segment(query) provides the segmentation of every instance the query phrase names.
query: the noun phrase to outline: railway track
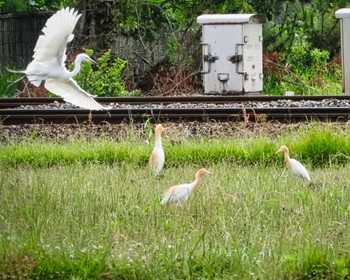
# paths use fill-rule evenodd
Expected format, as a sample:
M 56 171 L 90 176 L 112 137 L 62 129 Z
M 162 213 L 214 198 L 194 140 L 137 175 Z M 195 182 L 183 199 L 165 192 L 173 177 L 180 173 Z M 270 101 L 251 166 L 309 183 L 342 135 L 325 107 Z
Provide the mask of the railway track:
M 81 123 L 90 121 L 96 124 L 105 122 L 112 123 L 119 123 L 128 121 L 139 122 L 149 119 L 153 122 L 162 121 L 206 121 L 210 120 L 227 121 L 239 121 L 248 120 L 253 122 L 275 120 L 287 122 L 315 120 L 328 121 L 348 121 L 350 117 L 350 107 L 276 107 L 253 107 L 246 105 L 250 102 L 277 102 L 283 100 L 289 100 L 296 101 L 307 100 L 316 102 L 329 99 L 350 101 L 350 96 L 267 96 L 260 95 L 254 96 L 197 96 L 175 97 L 143 97 L 95 98 L 99 102 L 113 107 L 107 111 L 91 111 L 87 110 L 62 107 L 57 109 L 46 107 L 52 104 L 65 104 L 61 98 L 18 98 L 0 99 L 0 122 L 4 125 L 10 125 L 38 123 Z M 168 107 L 169 104 L 186 104 L 186 107 L 174 108 Z M 151 107 L 155 104 L 162 105 L 157 107 Z M 220 104 L 226 105 L 220 108 Z

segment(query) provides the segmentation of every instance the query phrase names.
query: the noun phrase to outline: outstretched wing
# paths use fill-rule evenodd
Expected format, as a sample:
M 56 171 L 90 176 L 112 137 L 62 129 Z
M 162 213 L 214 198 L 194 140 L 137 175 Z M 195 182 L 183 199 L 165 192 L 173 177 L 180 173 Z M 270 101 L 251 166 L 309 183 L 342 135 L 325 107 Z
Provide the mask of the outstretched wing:
M 51 92 L 60 96 L 67 102 L 80 107 L 91 110 L 107 110 L 109 109 L 104 107 L 93 99 L 92 95 L 85 91 L 71 78 L 69 79 L 47 79 L 45 82 L 45 88 Z
M 64 63 L 66 59 L 65 50 L 67 43 L 71 41 L 74 37 L 73 32 L 76 25 L 81 15 L 76 10 L 67 8 L 58 11 L 48 19 L 45 26 L 42 30 L 43 34 L 39 36 L 38 40 L 34 49 L 34 53 L 33 57 L 35 62 L 45 62 L 49 61 L 56 60 L 55 62 L 61 65 Z

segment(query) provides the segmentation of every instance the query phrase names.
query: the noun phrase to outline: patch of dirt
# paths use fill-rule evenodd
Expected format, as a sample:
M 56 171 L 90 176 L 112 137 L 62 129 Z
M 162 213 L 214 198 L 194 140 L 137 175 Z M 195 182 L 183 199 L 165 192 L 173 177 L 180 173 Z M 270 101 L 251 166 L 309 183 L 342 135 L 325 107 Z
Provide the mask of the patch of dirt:
M 10 143 L 40 139 L 48 141 L 64 142 L 77 139 L 89 140 L 106 139 L 119 141 L 130 138 L 145 140 L 149 139 L 149 128 L 144 124 L 127 123 L 115 124 L 104 123 L 99 125 L 86 123 L 82 124 L 45 124 L 5 125 L 1 126 L 0 135 L 0 143 Z M 195 138 L 210 138 L 247 139 L 257 137 L 277 138 L 286 133 L 290 133 L 299 129 L 308 129 L 309 123 L 294 123 L 288 124 L 276 122 L 251 123 L 221 122 L 196 122 L 167 122 L 162 124 L 167 128 L 163 137 L 174 143 L 180 142 Z M 332 126 L 337 125 L 348 126 L 348 123 L 340 123 L 336 124 L 332 123 Z

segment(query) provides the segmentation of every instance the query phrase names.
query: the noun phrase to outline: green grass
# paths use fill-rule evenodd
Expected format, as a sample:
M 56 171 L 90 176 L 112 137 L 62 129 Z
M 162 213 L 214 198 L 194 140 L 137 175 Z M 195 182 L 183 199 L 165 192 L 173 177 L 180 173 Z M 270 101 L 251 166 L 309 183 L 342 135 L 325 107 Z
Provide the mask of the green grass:
M 171 140 L 172 135 L 164 136 L 163 143 L 168 167 L 181 165 L 185 162 L 202 165 L 224 161 L 246 165 L 257 164 L 266 166 L 281 162 L 281 156 L 276 156 L 274 152 L 284 143 L 290 148 L 291 156 L 313 166 L 326 166 L 330 164 L 343 164 L 348 162 L 350 154 L 350 130 L 346 125 L 320 124 L 315 123 L 284 131 L 278 135 L 262 135 L 258 137 L 236 138 L 205 139 L 203 138 L 181 139 L 175 142 Z M 149 146 L 141 139 L 127 135 L 121 142 L 108 139 L 100 139 L 87 141 L 83 139 L 70 140 L 66 142 L 52 141 L 36 138 L 14 143 L 8 143 L 0 146 L 0 164 L 4 166 L 14 166 L 24 164 L 28 164 L 32 166 L 51 166 L 57 164 L 89 163 L 124 164 L 133 164 L 137 166 L 145 166 L 153 146 L 153 142 Z
M 165 136 L 166 165 L 160 176 L 153 177 L 147 167 L 147 159 L 152 148 L 139 139 L 130 138 L 117 142 L 109 140 L 91 141 L 75 140 L 64 143 L 44 141 L 40 138 L 0 146 L 0 279 L 253 279 L 348 279 L 350 275 L 349 188 L 350 180 L 348 158 L 350 151 L 348 127 L 330 124 L 312 125 L 292 128 L 276 136 L 249 137 L 238 139 L 183 139 L 174 144 Z M 164 207 L 159 203 L 163 191 L 172 185 L 192 181 L 198 167 L 205 167 L 216 174 L 206 178 L 196 194 L 182 208 Z M 311 184 L 286 173 L 282 177 L 283 165 L 282 156 L 273 154 L 282 143 L 289 146 L 293 157 L 305 163 L 312 178 Z
M 205 166 L 216 174 L 206 179 L 194 197 L 182 208 L 162 207 L 159 202 L 163 190 L 173 184 L 191 181 L 198 166 L 187 165 L 165 169 L 161 177 L 151 177 L 147 168 L 128 165 L 83 164 L 57 165 L 53 167 L 38 167 L 22 166 L 14 168 L 10 167 L 1 169 L 0 250 L 0 277 L 10 276 L 22 278 L 89 279 L 195 279 L 342 279 L 341 274 L 350 275 L 348 216 L 350 195 L 347 188 L 350 178 L 346 168 L 335 167 L 324 169 L 312 169 L 313 186 L 290 175 L 281 177 L 282 167 L 278 165 L 269 167 L 255 166 L 242 167 L 231 163 L 222 162 Z

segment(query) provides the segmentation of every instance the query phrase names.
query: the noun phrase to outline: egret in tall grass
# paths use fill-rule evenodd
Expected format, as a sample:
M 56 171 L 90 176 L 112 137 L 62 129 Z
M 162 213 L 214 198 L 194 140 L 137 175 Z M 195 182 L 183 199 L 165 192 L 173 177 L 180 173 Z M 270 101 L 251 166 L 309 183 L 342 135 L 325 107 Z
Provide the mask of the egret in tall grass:
M 67 7 L 58 11 L 48 19 L 45 26 L 42 30 L 43 34 L 39 36 L 34 51 L 33 59 L 24 71 L 9 71 L 25 74 L 32 85 L 39 86 L 45 80 L 44 86 L 47 90 L 60 96 L 67 102 L 86 109 L 93 110 L 102 110 L 107 109 L 93 99 L 93 96 L 80 87 L 73 78 L 81 70 L 81 63 L 85 61 L 95 63 L 87 54 L 79 54 L 75 60 L 75 68 L 71 71 L 67 70 L 65 66 L 66 56 L 66 45 L 74 39 L 73 31 L 81 15 L 76 11 Z
M 162 169 L 164 165 L 165 161 L 165 156 L 164 151 L 162 145 L 161 134 L 163 130 L 164 132 L 164 128 L 161 124 L 157 124 L 155 128 L 155 138 L 156 138 L 154 147 L 151 154 L 149 158 L 149 165 L 152 171 L 155 175 L 158 175 Z
M 161 201 L 161 205 L 167 204 L 171 204 L 173 203 L 177 205 L 186 202 L 196 189 L 197 187 L 201 182 L 203 177 L 207 175 L 212 175 L 214 174 L 210 172 L 204 168 L 200 168 L 196 173 L 194 182 L 183 184 L 173 186 L 166 190 Z
M 294 175 L 310 181 L 310 176 L 306 168 L 298 161 L 292 158 L 290 158 L 289 154 L 289 150 L 287 146 L 283 145 L 276 151 L 276 154 L 282 152 L 284 152 L 284 160 L 286 168 L 290 170 L 293 175 L 294 173 Z

